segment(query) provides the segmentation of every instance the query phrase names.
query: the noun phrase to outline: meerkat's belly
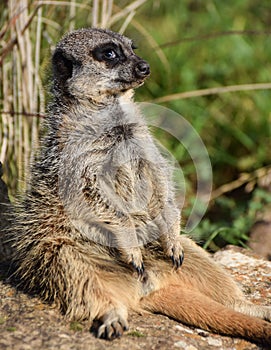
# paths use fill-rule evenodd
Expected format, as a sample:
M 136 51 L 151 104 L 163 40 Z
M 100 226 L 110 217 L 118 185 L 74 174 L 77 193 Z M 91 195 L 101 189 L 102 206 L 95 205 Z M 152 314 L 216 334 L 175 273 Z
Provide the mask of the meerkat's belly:
M 158 154 L 156 149 L 151 149 L 150 144 L 146 150 L 142 143 L 131 140 L 130 142 L 126 142 L 113 147 L 106 157 L 107 158 L 102 164 L 99 169 L 99 188 L 112 204 L 114 206 L 137 220 L 145 221 L 152 219 L 157 216 L 167 197 L 167 175 L 164 170 L 164 159 Z

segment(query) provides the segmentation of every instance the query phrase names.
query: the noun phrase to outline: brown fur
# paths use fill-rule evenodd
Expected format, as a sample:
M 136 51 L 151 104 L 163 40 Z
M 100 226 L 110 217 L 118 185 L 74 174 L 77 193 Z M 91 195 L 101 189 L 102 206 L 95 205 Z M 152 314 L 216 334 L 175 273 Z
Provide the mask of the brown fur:
M 54 79 L 53 100 L 47 120 L 47 135 L 44 139 L 40 154 L 32 169 L 31 188 L 26 194 L 24 201 L 16 207 L 16 222 L 7 235 L 6 241 L 12 245 L 13 253 L 11 259 L 21 286 L 26 290 L 36 292 L 46 300 L 55 302 L 69 319 L 101 322 L 97 332 L 98 337 L 112 339 L 121 335 L 128 326 L 128 310 L 159 312 L 186 324 L 232 336 L 240 337 L 259 343 L 271 345 L 271 326 L 267 321 L 271 321 L 271 311 L 269 307 L 257 306 L 246 302 L 242 293 L 225 271 L 187 237 L 179 235 L 180 225 L 180 216 L 174 200 L 174 194 L 169 167 L 156 148 L 142 116 L 132 100 L 132 89 L 142 84 L 150 72 L 147 63 L 134 54 L 130 40 L 113 32 L 94 29 L 85 29 L 68 34 L 57 46 L 53 58 Z M 185 253 L 184 263 L 181 267 L 183 249 Z

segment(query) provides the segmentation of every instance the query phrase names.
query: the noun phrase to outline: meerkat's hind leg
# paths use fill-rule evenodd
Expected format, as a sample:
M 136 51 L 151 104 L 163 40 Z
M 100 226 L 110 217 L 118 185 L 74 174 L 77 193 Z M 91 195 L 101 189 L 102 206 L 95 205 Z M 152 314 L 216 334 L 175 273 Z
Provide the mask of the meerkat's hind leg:
M 124 331 L 128 330 L 129 326 L 128 327 L 127 314 L 127 310 L 123 308 L 114 308 L 108 312 L 103 315 L 99 320 L 102 324 L 99 327 L 97 331 L 97 337 L 100 338 L 110 340 L 121 337 Z
M 188 288 L 182 284 L 169 284 L 167 287 L 151 293 L 141 300 L 141 306 L 146 310 L 167 315 L 185 324 L 201 328 L 213 332 L 230 336 L 239 337 L 266 346 L 270 349 L 271 343 L 271 325 L 270 323 L 255 317 L 252 317 L 232 309 L 211 299 L 197 290 L 192 288 Z

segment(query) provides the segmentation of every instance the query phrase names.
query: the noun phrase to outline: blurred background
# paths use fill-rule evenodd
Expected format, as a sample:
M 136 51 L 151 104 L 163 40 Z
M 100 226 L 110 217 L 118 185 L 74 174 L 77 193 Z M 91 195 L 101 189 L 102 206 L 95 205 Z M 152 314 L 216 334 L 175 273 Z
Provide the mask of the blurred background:
M 132 38 L 138 47 L 137 54 L 150 62 L 152 74 L 144 86 L 136 91 L 136 100 L 156 103 L 167 107 L 182 115 L 200 135 L 208 151 L 213 170 L 213 190 L 208 209 L 202 221 L 191 234 L 206 248 L 214 251 L 228 243 L 247 246 L 251 228 L 257 220 L 268 220 L 271 200 L 271 144 L 271 6 L 269 0 L 193 0 L 138 0 L 134 1 L 116 0 L 39 1 L 27 0 L 2 0 L 0 4 L 0 160 L 3 164 L 4 179 L 8 186 L 11 199 L 25 190 L 30 164 L 37 149 L 41 123 L 46 114 L 46 104 L 50 99 L 50 57 L 56 43 L 66 31 L 83 27 L 98 26 L 118 31 Z M 180 165 L 184 174 L 187 195 L 183 212 L 184 223 L 189 215 L 197 189 L 194 167 L 189 155 L 176 139 L 160 130 L 155 130 L 156 136 L 173 155 Z

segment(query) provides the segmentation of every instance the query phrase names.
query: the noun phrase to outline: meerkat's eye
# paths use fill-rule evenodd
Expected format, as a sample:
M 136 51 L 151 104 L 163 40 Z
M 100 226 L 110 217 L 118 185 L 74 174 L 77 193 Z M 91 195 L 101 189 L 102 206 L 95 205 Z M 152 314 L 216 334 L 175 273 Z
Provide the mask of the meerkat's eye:
M 118 58 L 118 54 L 112 49 L 106 49 L 103 54 L 103 55 L 106 61 L 107 60 L 114 60 Z
M 110 67 L 119 63 L 125 61 L 126 58 L 121 47 L 118 46 L 111 43 L 100 46 L 97 46 L 92 52 L 93 58 L 99 61 L 103 61 L 107 63 Z

